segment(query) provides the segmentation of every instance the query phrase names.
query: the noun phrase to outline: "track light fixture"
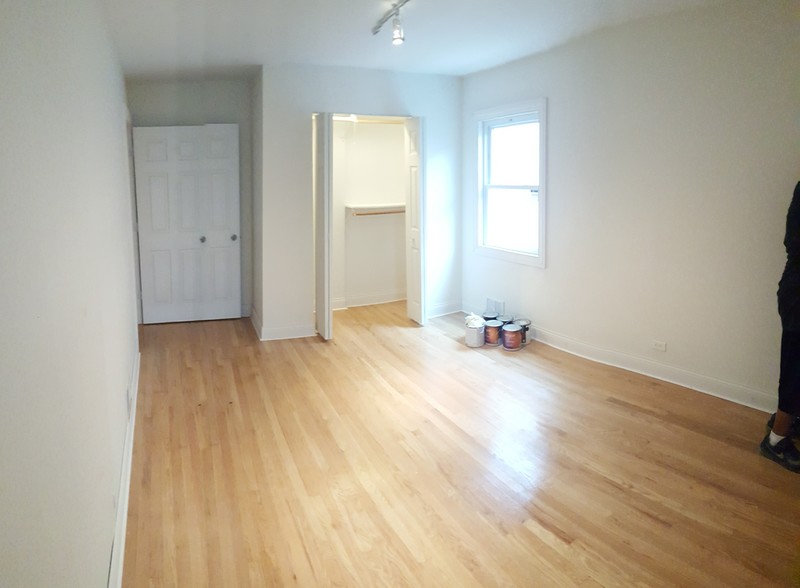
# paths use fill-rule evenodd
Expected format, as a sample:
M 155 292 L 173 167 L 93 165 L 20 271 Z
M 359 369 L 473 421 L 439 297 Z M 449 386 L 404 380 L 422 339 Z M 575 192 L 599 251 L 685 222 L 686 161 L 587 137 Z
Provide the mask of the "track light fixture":
M 404 41 L 404 36 L 402 26 L 398 15 L 393 18 L 392 25 L 393 29 L 392 34 L 392 45 L 401 45 Z
M 392 21 L 392 41 L 393 45 L 401 45 L 404 41 L 404 34 L 399 13 L 400 9 L 411 0 L 398 0 L 377 22 L 372 29 L 372 34 L 375 35 L 380 31 L 384 24 L 391 19 Z

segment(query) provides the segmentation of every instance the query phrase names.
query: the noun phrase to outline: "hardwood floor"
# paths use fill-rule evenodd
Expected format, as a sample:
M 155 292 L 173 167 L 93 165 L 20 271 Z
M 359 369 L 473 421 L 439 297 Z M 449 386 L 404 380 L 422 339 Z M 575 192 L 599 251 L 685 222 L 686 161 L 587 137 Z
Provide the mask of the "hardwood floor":
M 443 317 L 420 329 L 405 319 L 402 303 L 337 311 L 333 342 L 313 338 L 259 343 L 248 320 L 148 326 L 141 329 L 142 361 L 124 570 L 124 587 L 400 586 L 795 586 L 800 564 L 800 477 L 759 456 L 757 447 L 764 434 L 766 415 L 701 393 L 581 359 L 535 342 L 515 354 L 498 348 L 469 349 L 464 345 L 462 316 Z

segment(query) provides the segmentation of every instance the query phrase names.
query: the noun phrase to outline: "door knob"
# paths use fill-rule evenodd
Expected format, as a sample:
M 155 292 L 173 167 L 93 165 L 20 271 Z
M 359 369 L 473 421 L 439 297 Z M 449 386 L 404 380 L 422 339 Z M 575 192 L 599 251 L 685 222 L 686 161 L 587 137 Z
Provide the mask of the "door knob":
M 200 242 L 203 243 L 207 242 L 206 241 L 206 237 L 205 236 L 201 236 L 200 238 Z
M 234 235 L 231 235 L 231 239 L 232 241 L 236 241 L 238 237 L 236 234 L 232 234 Z

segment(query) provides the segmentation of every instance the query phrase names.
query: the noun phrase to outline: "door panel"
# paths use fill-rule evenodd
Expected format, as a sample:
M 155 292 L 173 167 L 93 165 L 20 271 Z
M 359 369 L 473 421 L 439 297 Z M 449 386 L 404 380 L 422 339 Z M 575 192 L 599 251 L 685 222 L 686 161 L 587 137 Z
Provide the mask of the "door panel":
M 179 225 L 181 230 L 196 230 L 200 228 L 198 224 L 201 214 L 200 207 L 199 180 L 197 174 L 184 175 L 180 176 L 179 191 Z
M 172 259 L 169 251 L 152 251 L 152 277 L 148 271 L 142 276 L 143 280 L 143 284 L 152 285 L 155 302 L 161 304 L 170 304 L 172 301 Z
M 201 266 L 200 253 L 197 249 L 185 250 L 180 252 L 181 269 L 180 274 L 182 278 L 182 282 L 181 299 L 188 301 L 198 301 L 200 297 L 201 282 L 200 277 Z
M 407 169 L 408 187 L 406 218 L 406 265 L 407 317 L 420 324 L 424 324 L 423 285 L 423 270 L 421 246 L 422 234 L 422 226 L 420 196 L 420 121 L 416 118 L 407 118 L 405 124 L 406 164 Z
M 195 161 L 200 159 L 200 144 L 196 141 L 191 141 L 183 140 L 178 142 L 178 159 L 181 161 Z
M 151 231 L 161 231 L 168 230 L 169 226 L 169 200 L 168 177 L 165 173 L 164 175 L 151 175 L 148 179 L 148 198 L 139 198 L 139 209 L 146 212 L 139 217 L 149 218 Z
M 206 125 L 191 127 L 151 127 L 134 129 L 134 156 L 138 207 L 143 323 L 188 321 L 241 317 L 238 131 L 238 125 Z

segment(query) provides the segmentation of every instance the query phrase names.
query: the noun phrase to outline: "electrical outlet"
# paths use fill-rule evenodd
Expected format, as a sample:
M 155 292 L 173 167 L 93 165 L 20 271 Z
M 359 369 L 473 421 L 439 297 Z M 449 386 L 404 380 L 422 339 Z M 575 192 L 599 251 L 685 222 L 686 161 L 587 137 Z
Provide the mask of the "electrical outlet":
M 652 340 L 652 349 L 658 351 L 662 352 L 666 352 L 667 350 L 667 343 L 663 341 L 656 340 Z

